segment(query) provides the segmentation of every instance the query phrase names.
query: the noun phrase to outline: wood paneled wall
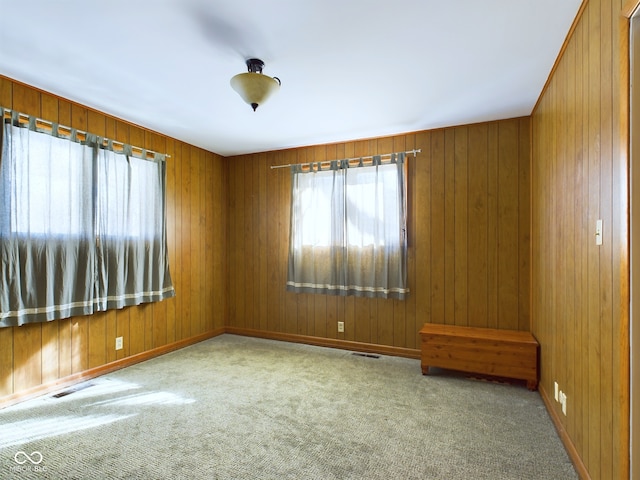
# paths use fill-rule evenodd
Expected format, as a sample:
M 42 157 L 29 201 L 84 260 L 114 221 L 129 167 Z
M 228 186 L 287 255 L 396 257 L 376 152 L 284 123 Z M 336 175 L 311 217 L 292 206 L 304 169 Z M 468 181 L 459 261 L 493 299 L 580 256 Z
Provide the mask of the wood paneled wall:
M 0 328 L 0 400 L 4 397 L 124 358 L 224 327 L 226 315 L 227 281 L 226 229 L 227 225 L 227 173 L 225 159 L 214 154 L 116 119 L 79 105 L 0 76 L 0 105 L 79 129 L 171 155 L 167 162 L 167 228 L 170 269 L 177 297 L 162 302 L 115 310 L 104 313 L 12 328 Z M 115 351 L 115 339 L 124 336 L 124 350 Z
M 624 92 L 623 26 L 621 15 L 624 0 L 588 0 L 544 93 L 532 117 L 532 314 L 533 332 L 541 343 L 541 389 L 592 479 L 629 479 L 628 319 L 627 164 Z M 567 416 L 561 413 L 560 404 L 554 401 L 554 381 L 567 396 Z M 594 236 L 597 218 L 603 220 L 603 244 L 597 247 Z
M 530 329 L 530 122 L 528 118 L 515 119 L 421 132 L 397 136 L 247 155 L 229 158 L 230 201 L 229 206 L 230 271 L 229 326 L 233 328 L 335 339 L 410 349 L 419 349 L 418 331 L 425 322 L 525 330 Z M 409 235 L 408 275 L 411 293 L 407 301 L 372 299 L 289 293 L 285 291 L 289 226 L 290 174 L 289 169 L 270 169 L 272 165 L 335 159 L 408 150 L 422 149 L 416 159 L 410 158 L 408 179 Z M 337 333 L 337 321 L 345 321 L 345 333 Z

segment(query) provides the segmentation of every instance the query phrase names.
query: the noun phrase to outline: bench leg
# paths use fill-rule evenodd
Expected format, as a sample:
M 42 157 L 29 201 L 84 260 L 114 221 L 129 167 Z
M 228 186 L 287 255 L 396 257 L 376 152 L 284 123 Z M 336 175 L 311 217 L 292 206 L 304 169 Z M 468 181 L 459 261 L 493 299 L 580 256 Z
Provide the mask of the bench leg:
M 422 373 L 424 375 L 428 375 L 429 371 L 429 366 L 427 365 L 421 365 Z
M 527 380 L 527 387 L 530 391 L 534 391 L 537 390 L 537 381 L 533 380 Z

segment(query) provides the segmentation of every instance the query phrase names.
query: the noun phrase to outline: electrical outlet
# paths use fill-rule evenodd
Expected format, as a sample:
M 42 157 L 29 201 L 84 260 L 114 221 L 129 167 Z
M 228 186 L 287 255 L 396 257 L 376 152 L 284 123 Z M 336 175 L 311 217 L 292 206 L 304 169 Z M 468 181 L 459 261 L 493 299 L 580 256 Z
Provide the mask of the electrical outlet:
M 565 393 L 561 390 L 559 392 L 558 401 L 560 402 L 562 411 L 565 416 L 566 416 L 566 411 L 567 407 L 566 403 L 567 397 Z
M 338 321 L 338 326 L 337 326 L 339 334 L 344 332 L 344 322 L 342 321 Z
M 555 401 L 559 402 L 559 386 L 557 382 L 554 382 L 554 395 Z
M 117 337 L 115 341 L 115 348 L 116 350 L 120 350 L 123 349 L 123 337 Z

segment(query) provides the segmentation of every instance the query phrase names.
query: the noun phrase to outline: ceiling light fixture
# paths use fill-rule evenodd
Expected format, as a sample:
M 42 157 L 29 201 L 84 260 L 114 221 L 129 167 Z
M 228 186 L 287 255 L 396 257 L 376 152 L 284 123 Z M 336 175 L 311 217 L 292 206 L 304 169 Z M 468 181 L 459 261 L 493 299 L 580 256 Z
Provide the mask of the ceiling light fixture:
M 259 59 L 251 58 L 246 61 L 248 69 L 248 73 L 238 74 L 231 78 L 230 83 L 233 89 L 241 96 L 244 101 L 252 107 L 254 111 L 272 95 L 281 85 L 280 79 L 276 77 L 270 77 L 262 74 L 262 69 L 265 63 Z

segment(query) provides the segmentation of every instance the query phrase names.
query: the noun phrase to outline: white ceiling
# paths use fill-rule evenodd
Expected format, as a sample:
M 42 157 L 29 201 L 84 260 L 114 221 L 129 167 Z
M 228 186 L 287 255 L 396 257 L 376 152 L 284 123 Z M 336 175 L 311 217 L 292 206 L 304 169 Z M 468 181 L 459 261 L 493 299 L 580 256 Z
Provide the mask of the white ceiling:
M 582 0 L 268 0 L 0 0 L 0 74 L 42 89 L 225 156 L 365 138 L 520 116 L 531 114 Z M 245 59 L 251 57 L 265 61 L 264 74 L 281 78 L 282 89 L 254 113 L 230 87 L 230 77 L 246 71 Z

